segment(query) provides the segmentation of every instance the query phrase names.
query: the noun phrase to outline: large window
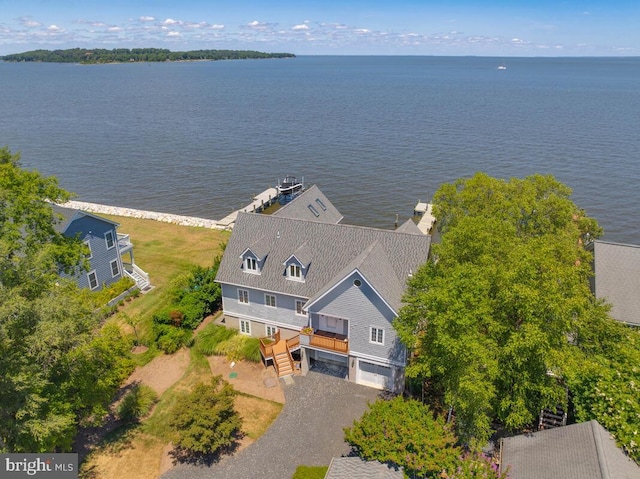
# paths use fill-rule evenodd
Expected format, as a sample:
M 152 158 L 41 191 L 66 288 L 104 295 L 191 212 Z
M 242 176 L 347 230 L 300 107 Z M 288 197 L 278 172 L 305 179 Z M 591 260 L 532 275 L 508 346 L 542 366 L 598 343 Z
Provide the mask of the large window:
M 239 325 L 240 331 L 243 334 L 247 335 L 251 335 L 251 324 L 249 320 L 240 319 Z
M 112 277 L 116 277 L 120 275 L 120 268 L 119 263 L 117 259 L 110 261 L 110 263 L 112 275 Z
M 295 306 L 296 314 L 299 315 L 305 316 L 305 314 L 303 308 L 305 301 L 301 300 L 296 300 L 295 302 Z
M 266 336 L 275 336 L 276 332 L 277 334 L 278 329 L 277 327 L 269 325 L 265 325 Z
M 97 289 L 99 285 L 96 272 L 95 270 L 94 270 L 87 273 L 88 283 L 89 281 L 89 286 L 91 290 Z
M 276 306 L 276 297 L 273 295 L 269 294 L 265 294 L 265 305 L 269 307 L 275 308 Z
M 301 277 L 301 269 L 299 265 L 294 264 L 290 264 L 289 267 L 289 277 L 295 279 L 300 279 Z
M 105 234 L 106 247 L 109 249 L 114 248 L 115 244 L 114 236 L 112 231 L 107 231 Z
M 248 304 L 249 304 L 249 294 L 247 290 L 242 289 L 238 289 L 238 299 L 239 303 Z
M 370 329 L 370 341 L 371 343 L 380 344 L 384 344 L 384 330 L 380 328 L 372 327 Z

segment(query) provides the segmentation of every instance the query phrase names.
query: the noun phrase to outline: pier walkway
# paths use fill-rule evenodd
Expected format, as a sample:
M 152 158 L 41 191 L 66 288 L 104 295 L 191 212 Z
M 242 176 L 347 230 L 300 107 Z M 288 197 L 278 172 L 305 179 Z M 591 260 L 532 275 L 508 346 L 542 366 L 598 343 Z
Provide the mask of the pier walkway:
M 421 216 L 421 218 L 417 225 L 420 231 L 424 234 L 430 234 L 436 219 L 432 214 L 432 204 L 424 203 L 419 201 L 414 209 L 414 215 Z

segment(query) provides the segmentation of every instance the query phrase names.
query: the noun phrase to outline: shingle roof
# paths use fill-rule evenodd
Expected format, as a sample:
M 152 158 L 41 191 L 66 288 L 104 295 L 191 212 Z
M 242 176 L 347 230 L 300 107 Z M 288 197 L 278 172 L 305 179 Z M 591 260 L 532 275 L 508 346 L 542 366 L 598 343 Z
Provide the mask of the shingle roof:
M 395 231 L 301 220 L 261 214 L 241 213 L 238 217 L 220 266 L 217 278 L 219 282 L 286 294 L 303 298 L 310 298 L 337 278 L 344 269 L 352 264 L 358 267 L 366 278 L 371 281 L 389 304 L 398 305 L 401 300 L 402 291 L 408 275 L 426 261 L 430 244 L 430 236 L 409 234 Z M 255 242 L 257 238 L 271 238 L 270 247 L 260 275 L 247 274 L 242 271 L 240 255 L 247 247 Z M 293 281 L 286 278 L 283 263 L 302 247 L 309 265 L 304 282 Z M 375 247 L 366 252 L 375 243 Z
M 605 299 L 612 305 L 611 316 L 619 321 L 640 326 L 640 246 L 614 243 L 601 241 L 597 241 L 593 243 L 594 253 L 594 268 L 595 276 L 594 280 L 596 297 Z
M 339 223 L 344 217 L 331 202 L 327 198 L 317 186 L 313 185 L 293 200 L 275 212 L 273 216 L 308 220 L 313 221 L 329 223 Z
M 404 223 L 397 228 L 396 231 L 406 233 L 416 234 L 421 235 L 423 234 L 415 223 L 410 219 Z
M 93 214 L 79 209 L 63 207 L 56 204 L 51 204 L 54 214 L 62 215 L 62 221 L 53 225 L 57 232 L 64 233 L 72 222 L 79 216 L 89 216 L 98 219 L 98 220 L 112 224 L 117 227 L 118 223 L 102 217 Z
M 640 475 L 640 467 L 627 457 L 622 450 L 618 448 L 607 430 L 596 421 L 591 421 L 503 439 L 502 448 L 502 471 L 510 468 L 509 477 L 521 479 L 638 479 Z
M 403 479 L 404 475 L 401 467 L 381 463 L 377 461 L 368 461 L 364 460 L 359 457 L 333 457 L 324 479 Z

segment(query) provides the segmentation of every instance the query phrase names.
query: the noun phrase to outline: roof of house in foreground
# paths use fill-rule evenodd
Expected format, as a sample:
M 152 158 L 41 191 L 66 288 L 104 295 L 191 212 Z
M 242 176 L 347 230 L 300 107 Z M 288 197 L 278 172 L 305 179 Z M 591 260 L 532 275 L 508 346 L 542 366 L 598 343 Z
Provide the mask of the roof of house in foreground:
M 593 280 L 595 285 L 594 292 L 597 297 L 606 300 L 612 305 L 611 315 L 614 319 L 632 325 L 640 326 L 640 246 L 600 241 L 595 241 L 593 245 L 594 255 L 594 270 L 595 276 Z
M 219 282 L 301 297 L 310 298 L 328 285 L 340 279 L 340 275 L 349 273 L 344 268 L 357 269 L 368 280 L 373 282 L 380 295 L 397 311 L 401 304 L 401 296 L 408 277 L 427 260 L 431 236 L 379 229 L 249 213 L 239 213 L 216 278 Z M 294 255 L 308 263 L 304 282 L 292 281 L 285 276 L 285 263 Z M 242 268 L 242 256 L 249 248 L 253 253 L 252 244 L 263 260 L 261 274 L 246 273 Z
M 509 469 L 509 477 L 520 479 L 638 479 L 640 475 L 640 467 L 625 455 L 605 428 L 596 421 L 591 421 L 502 439 L 502 471 Z
M 315 184 L 307 189 L 292 201 L 273 213 L 274 216 L 291 218 L 330 223 L 338 223 L 343 219 L 343 215 L 339 211 Z
M 364 460 L 359 457 L 333 457 L 324 479 L 403 479 L 404 475 L 401 467 L 381 463 L 377 461 L 368 461 Z
M 76 219 L 85 216 L 91 217 L 97 220 L 112 224 L 117 227 L 118 223 L 102 217 L 74 208 L 65 207 L 55 204 L 51 204 L 53 212 L 61 217 L 61 220 L 54 225 L 55 230 L 59 233 L 64 233 L 72 222 Z

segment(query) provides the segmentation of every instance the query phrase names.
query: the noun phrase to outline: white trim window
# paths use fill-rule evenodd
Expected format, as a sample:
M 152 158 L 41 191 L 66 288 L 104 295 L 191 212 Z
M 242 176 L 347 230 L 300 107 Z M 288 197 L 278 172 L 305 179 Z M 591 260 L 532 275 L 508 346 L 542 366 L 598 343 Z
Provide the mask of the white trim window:
M 305 316 L 307 315 L 304 312 L 304 307 L 305 301 L 303 300 L 295 300 L 295 311 L 296 315 Z
M 271 294 L 265 294 L 265 304 L 267 307 L 276 308 L 276 296 Z
M 113 231 L 107 231 L 104 236 L 105 237 L 106 247 L 107 250 L 111 249 L 115 247 L 115 243 Z
M 240 289 L 238 289 L 238 302 L 244 304 L 249 304 L 249 294 L 248 290 Z
M 250 335 L 251 335 L 251 322 L 248 320 L 244 319 L 240 319 L 239 322 L 239 329 L 241 334 Z
M 94 270 L 93 270 L 87 273 L 87 279 L 91 290 L 94 290 L 98 288 L 99 284 L 97 277 L 96 271 Z
M 258 262 L 255 258 L 251 257 L 246 257 L 245 260 L 245 271 L 247 272 L 254 273 L 258 273 Z
M 120 276 L 121 272 L 120 271 L 120 266 L 118 260 L 119 259 L 115 259 L 110 262 L 111 271 L 112 273 L 112 277 L 116 278 L 114 277 Z
M 298 281 L 302 279 L 301 267 L 299 265 L 295 264 L 289 264 L 288 269 L 288 277 L 295 280 L 299 280 Z
M 89 252 L 85 257 L 87 258 L 85 259 L 91 259 L 93 255 L 92 254 L 92 250 L 90 240 L 85 240 L 84 243 L 87 247 Z
M 384 329 L 379 328 L 375 327 L 370 327 L 370 343 L 384 345 Z
M 265 330 L 267 338 L 268 337 L 277 335 L 278 329 L 276 326 L 269 325 L 265 325 Z

